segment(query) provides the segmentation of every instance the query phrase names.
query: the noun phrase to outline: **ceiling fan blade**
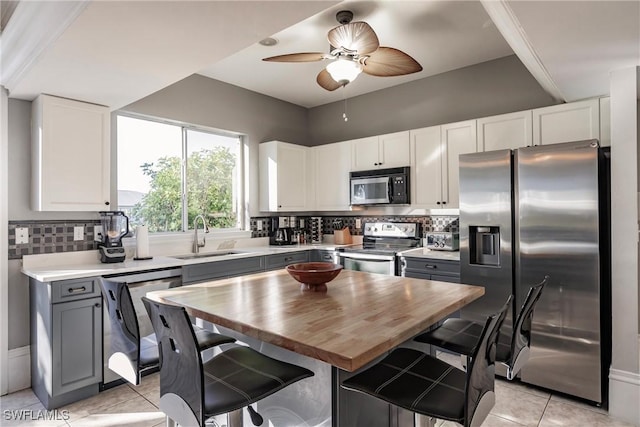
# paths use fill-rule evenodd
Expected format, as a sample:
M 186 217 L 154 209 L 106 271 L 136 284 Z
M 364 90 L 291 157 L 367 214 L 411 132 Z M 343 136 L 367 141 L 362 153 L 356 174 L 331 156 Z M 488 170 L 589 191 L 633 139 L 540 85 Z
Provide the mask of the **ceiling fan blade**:
M 343 85 L 339 83 L 334 80 L 326 69 L 323 69 L 318 75 L 316 80 L 319 85 L 325 89 L 329 91 L 333 91 L 343 86 Z
M 378 50 L 370 54 L 363 62 L 363 72 L 370 75 L 383 77 L 404 75 L 422 71 L 422 66 L 409 55 L 397 49 L 388 47 L 380 47 Z
M 353 22 L 351 23 L 339 26 L 330 30 L 327 36 L 329 41 L 332 46 L 337 48 L 342 47 L 346 49 L 356 51 L 361 55 L 373 52 L 379 47 L 379 41 L 377 36 L 373 29 L 365 22 Z
M 328 54 L 316 52 L 311 52 L 307 53 L 298 53 L 281 55 L 265 58 L 263 58 L 263 61 L 276 62 L 314 62 L 322 60 L 332 58 Z

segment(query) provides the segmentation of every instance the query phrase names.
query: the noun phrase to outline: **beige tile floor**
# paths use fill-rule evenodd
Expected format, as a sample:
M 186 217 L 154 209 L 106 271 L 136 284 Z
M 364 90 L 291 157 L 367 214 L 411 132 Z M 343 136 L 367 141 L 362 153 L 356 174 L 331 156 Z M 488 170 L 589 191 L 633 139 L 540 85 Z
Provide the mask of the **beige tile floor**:
M 158 410 L 159 392 L 159 374 L 145 376 L 140 386 L 122 385 L 85 400 L 77 402 L 50 412 L 46 411 L 32 391 L 28 389 L 0 397 L 0 426 L 5 427 L 23 426 L 44 427 L 104 427 L 127 426 L 152 427 L 164 425 L 164 414 Z M 609 416 L 605 410 L 577 401 L 562 397 L 516 382 L 510 382 L 500 379 L 496 380 L 496 404 L 483 426 L 488 427 L 515 427 L 526 426 L 549 427 L 632 427 L 631 424 L 616 420 Z M 438 356 L 453 364 L 459 362 L 459 357 L 446 354 Z M 437 421 L 436 427 L 458 426 L 456 423 Z M 17 413 L 22 414 L 23 420 L 15 419 L 10 415 Z M 44 414 L 56 419 L 48 420 L 42 419 Z M 30 420 L 25 418 L 37 418 Z

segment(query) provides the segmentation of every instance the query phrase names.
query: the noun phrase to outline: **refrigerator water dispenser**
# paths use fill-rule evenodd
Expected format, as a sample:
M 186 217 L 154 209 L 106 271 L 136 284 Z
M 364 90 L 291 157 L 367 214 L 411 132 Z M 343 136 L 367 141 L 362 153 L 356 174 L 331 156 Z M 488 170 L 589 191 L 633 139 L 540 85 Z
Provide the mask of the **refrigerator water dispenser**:
M 491 266 L 500 266 L 500 227 L 492 226 L 469 226 L 470 237 L 469 241 L 470 245 L 471 264 Z

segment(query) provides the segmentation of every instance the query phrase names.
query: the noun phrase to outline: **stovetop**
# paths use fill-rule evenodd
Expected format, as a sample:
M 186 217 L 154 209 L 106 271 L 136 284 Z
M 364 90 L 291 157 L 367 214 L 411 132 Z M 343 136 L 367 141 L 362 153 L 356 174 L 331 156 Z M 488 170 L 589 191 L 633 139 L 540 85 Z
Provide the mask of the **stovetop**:
M 419 223 L 395 222 L 376 222 L 363 224 L 363 232 L 364 236 L 362 245 L 349 246 L 342 249 L 345 252 L 363 252 L 368 253 L 391 254 L 410 249 L 420 246 L 420 240 L 421 232 Z

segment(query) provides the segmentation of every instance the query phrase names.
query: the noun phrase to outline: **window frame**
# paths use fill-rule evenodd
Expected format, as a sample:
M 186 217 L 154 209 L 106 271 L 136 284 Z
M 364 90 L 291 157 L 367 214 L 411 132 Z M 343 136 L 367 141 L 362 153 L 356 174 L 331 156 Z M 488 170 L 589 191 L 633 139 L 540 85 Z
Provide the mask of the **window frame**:
M 246 142 L 246 135 L 238 132 L 223 130 L 206 126 L 141 114 L 121 111 L 115 112 L 116 119 L 115 123 L 113 156 L 115 161 L 115 179 L 111 181 L 115 188 L 115 200 L 119 210 L 118 189 L 118 139 L 117 135 L 118 117 L 124 117 L 174 126 L 181 128 L 181 180 L 182 194 L 181 201 L 182 231 L 167 231 L 150 233 L 154 235 L 183 235 L 194 230 L 188 222 L 187 187 L 186 175 L 188 164 L 187 155 L 188 149 L 187 134 L 189 130 L 232 138 L 238 138 L 238 148 L 236 164 L 236 186 L 237 194 L 235 205 L 237 216 L 237 227 L 231 228 L 210 228 L 210 232 L 222 235 L 232 235 L 237 232 L 246 232 L 248 228 L 248 216 L 244 207 L 246 195 L 247 171 L 246 154 L 248 150 Z

